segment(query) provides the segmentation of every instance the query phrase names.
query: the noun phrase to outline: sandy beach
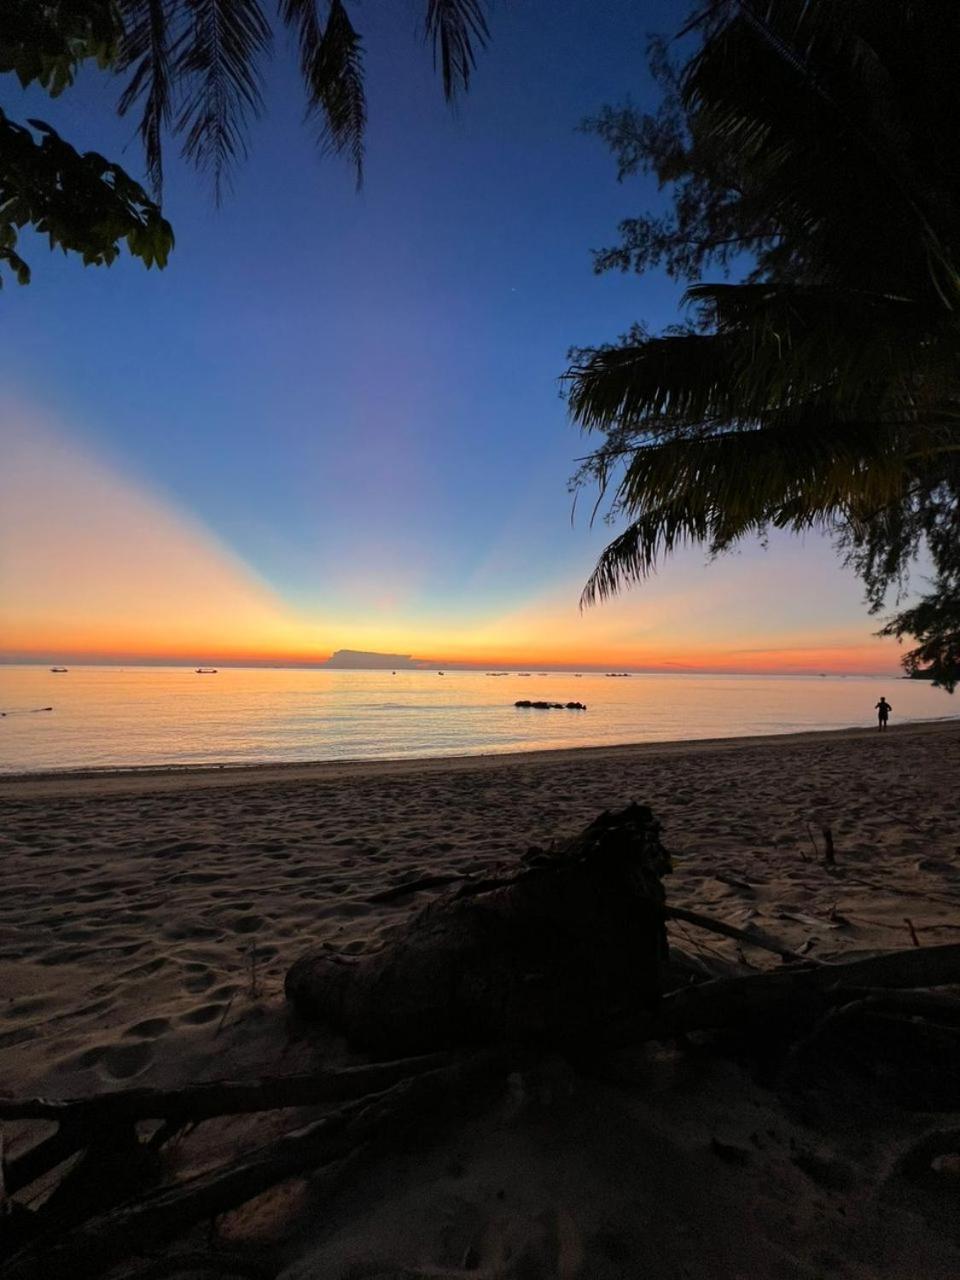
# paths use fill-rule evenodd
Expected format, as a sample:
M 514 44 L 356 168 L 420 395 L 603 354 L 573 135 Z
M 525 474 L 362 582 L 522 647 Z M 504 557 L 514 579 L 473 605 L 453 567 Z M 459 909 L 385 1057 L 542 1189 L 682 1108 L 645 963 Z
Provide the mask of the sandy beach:
M 912 929 L 924 944 L 960 941 L 960 721 L 890 729 L 539 753 L 466 759 L 49 776 L 0 780 L 0 1091 L 66 1097 L 130 1086 L 301 1070 L 321 1053 L 343 1061 L 344 1045 L 308 1043 L 291 1034 L 282 1000 L 283 973 L 299 952 L 321 941 L 359 955 L 430 896 L 423 891 L 387 904 L 370 901 L 387 887 L 427 875 L 485 870 L 518 851 L 574 831 L 604 809 L 637 800 L 653 806 L 676 864 L 667 884 L 669 901 L 769 935 L 820 959 L 910 946 Z M 402 1266 L 459 1275 L 469 1254 L 477 1275 L 638 1276 L 655 1263 L 664 1276 L 958 1275 L 957 1219 L 932 1223 L 915 1204 L 885 1191 L 898 1148 L 945 1118 L 885 1113 L 870 1132 L 839 1122 L 831 1152 L 737 1068 L 688 1064 L 668 1088 L 648 1062 L 644 1088 L 623 1091 L 607 1081 L 575 1081 L 561 1070 L 537 1102 L 503 1104 L 494 1123 L 466 1125 L 452 1147 L 405 1152 L 305 1238 L 300 1220 L 306 1184 L 226 1216 L 219 1225 L 226 1239 L 272 1240 L 299 1225 L 291 1276 L 407 1275 Z M 190 1169 L 263 1133 L 266 1120 L 204 1126 L 205 1142 L 184 1145 L 180 1167 Z M 768 966 L 775 957 L 712 937 L 708 943 L 732 962 Z M 845 1172 L 819 1180 L 795 1155 L 808 1149 Z M 34 1140 L 38 1126 L 8 1126 L 8 1151 Z M 838 865 L 822 865 L 822 827 L 833 831 Z M 714 1139 L 747 1155 L 718 1159 Z M 522 1257 L 535 1258 L 541 1270 L 517 1270 Z

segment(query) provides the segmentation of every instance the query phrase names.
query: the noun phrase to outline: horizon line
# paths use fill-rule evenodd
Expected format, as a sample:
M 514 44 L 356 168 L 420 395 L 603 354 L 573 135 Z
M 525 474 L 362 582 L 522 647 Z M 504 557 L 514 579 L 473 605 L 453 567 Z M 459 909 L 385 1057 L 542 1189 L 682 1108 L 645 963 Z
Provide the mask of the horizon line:
M 158 656 L 140 657 L 96 656 L 9 656 L 0 654 L 0 666 L 45 667 L 70 663 L 76 667 L 115 668 L 133 667 L 193 670 L 202 666 L 233 670 L 305 670 L 428 674 L 441 668 L 449 672 L 486 674 L 494 670 L 508 674 L 565 674 L 616 675 L 620 673 L 637 674 L 796 676 L 815 678 L 873 677 L 887 679 L 912 679 L 905 671 L 870 669 L 842 670 L 790 665 L 774 667 L 737 666 L 715 666 L 679 663 L 632 665 L 628 663 L 599 664 L 513 663 L 489 664 L 469 663 L 462 660 L 414 660 L 418 665 L 391 664 L 367 665 L 330 664 L 329 660 L 291 660 L 194 658 L 188 659 Z

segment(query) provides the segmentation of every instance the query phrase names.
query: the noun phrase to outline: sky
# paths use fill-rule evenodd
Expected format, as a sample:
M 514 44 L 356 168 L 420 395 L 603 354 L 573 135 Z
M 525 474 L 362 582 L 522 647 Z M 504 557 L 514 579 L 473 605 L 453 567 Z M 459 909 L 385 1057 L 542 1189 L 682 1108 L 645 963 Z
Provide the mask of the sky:
M 644 56 L 648 32 L 672 30 L 683 11 L 675 2 L 499 0 L 469 94 L 451 111 L 416 28 L 425 4 L 354 5 L 365 42 L 369 117 L 364 188 L 341 159 L 320 156 L 307 127 L 291 52 L 282 34 L 266 76 L 267 115 L 251 129 L 251 154 L 219 209 L 205 180 L 168 153 L 164 208 L 178 239 L 167 270 L 159 273 L 123 257 L 109 269 L 84 268 L 26 233 L 20 247 L 33 269 L 33 283 L 0 292 L 0 659 L 19 661 L 319 662 L 341 647 L 408 654 L 445 663 L 751 671 L 895 671 L 897 645 L 876 639 L 859 584 L 821 537 L 779 538 L 712 563 L 695 547 L 678 555 L 650 582 L 587 612 L 577 607 L 582 586 L 613 528 L 572 513 L 567 481 L 592 443 L 568 422 L 558 383 L 569 347 L 612 340 L 639 319 L 655 330 L 677 319 L 681 288 L 663 276 L 593 275 L 591 250 L 615 242 L 618 221 L 662 199 L 649 179 L 617 183 L 612 156 L 577 124 L 607 102 L 656 103 Z M 115 119 L 116 82 L 94 72 L 55 102 L 0 77 L 0 104 L 12 117 L 40 116 L 80 147 L 99 150 L 143 176 L 133 122 Z

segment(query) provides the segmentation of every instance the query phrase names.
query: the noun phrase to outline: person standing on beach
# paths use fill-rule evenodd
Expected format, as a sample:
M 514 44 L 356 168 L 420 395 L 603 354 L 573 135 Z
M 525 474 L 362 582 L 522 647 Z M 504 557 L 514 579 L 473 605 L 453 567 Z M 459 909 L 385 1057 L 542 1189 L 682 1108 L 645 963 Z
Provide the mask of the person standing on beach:
M 892 709 L 891 705 L 886 700 L 884 696 L 882 696 L 876 705 L 876 709 L 878 714 L 878 731 L 884 731 L 887 727 L 889 714 Z

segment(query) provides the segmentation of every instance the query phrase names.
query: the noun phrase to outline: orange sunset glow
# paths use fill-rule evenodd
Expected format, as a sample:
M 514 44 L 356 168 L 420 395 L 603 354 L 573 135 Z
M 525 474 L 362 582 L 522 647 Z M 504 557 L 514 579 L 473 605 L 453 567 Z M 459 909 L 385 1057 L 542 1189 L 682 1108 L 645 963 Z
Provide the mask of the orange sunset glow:
M 960 166 L 951 98 L 960 96 L 960 0 L 915 4 L 716 0 L 496 4 L 491 0 L 0 0 L 0 1180 L 0 1280 L 429 1280 L 960 1280 L 960 1073 L 960 381 Z
M 896 669 L 897 645 L 872 638 L 868 620 L 850 599 L 850 581 L 835 565 L 829 547 L 785 542 L 767 555 L 731 557 L 720 572 L 697 555 L 680 556 L 667 574 L 599 608 L 578 610 L 579 579 L 568 574 L 522 603 L 463 620 L 418 603 L 409 584 L 385 582 L 373 557 L 353 563 L 349 594 L 319 586 L 312 607 L 293 606 L 203 525 L 49 421 L 21 406 L 5 412 L 4 469 L 0 481 L 0 541 L 3 547 L 3 657 L 16 660 L 111 662 L 198 662 L 295 665 L 322 662 L 338 647 L 410 655 L 425 663 L 488 667 L 619 668 L 732 672 L 870 672 Z M 834 599 L 847 615 L 843 626 L 826 614 Z

